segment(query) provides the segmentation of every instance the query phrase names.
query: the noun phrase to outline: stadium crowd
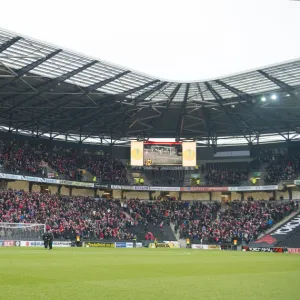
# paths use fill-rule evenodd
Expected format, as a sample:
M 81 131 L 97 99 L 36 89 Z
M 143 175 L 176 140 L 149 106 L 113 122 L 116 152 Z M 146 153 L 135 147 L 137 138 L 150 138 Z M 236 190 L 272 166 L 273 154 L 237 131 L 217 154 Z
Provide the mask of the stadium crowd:
M 88 181 L 92 181 L 95 176 L 96 181 L 105 183 L 126 184 L 128 183 L 126 169 L 120 161 L 107 155 L 88 155 L 75 149 L 68 149 L 68 151 L 61 151 L 60 149 L 50 150 L 40 145 L 37 146 L 14 141 L 4 146 L 0 153 L 0 162 L 5 171 L 14 173 L 34 176 L 57 177 L 68 180 Z M 92 178 L 87 179 L 83 176 L 86 172 L 90 173 Z
M 280 152 L 273 156 L 272 162 L 270 161 L 267 167 L 267 173 L 265 177 L 265 184 L 277 184 L 283 180 L 294 180 L 299 176 L 300 172 L 300 153 L 289 154 L 286 152 Z
M 236 201 L 228 202 L 225 210 L 218 210 L 217 204 L 210 206 L 205 205 L 202 209 L 198 209 L 194 212 L 195 208 L 193 209 L 193 213 L 184 218 L 180 218 L 176 220 L 180 233 L 181 238 L 189 238 L 193 240 L 202 240 L 202 242 L 231 242 L 235 237 L 241 242 L 249 243 L 257 238 L 259 234 L 263 232 L 282 219 L 296 210 L 298 210 L 298 202 L 292 201 L 284 203 L 279 203 L 260 200 L 262 201 Z M 197 205 L 203 206 L 201 203 Z
M 256 238 L 262 232 L 291 213 L 298 208 L 298 203 L 294 201 L 286 202 L 254 201 L 234 201 L 227 203 L 226 207 L 221 208 L 220 202 L 216 202 L 164 200 L 153 201 L 131 200 L 126 201 L 102 199 L 98 200 L 87 197 L 74 197 L 10 190 L 0 191 L 0 222 L 17 223 L 36 223 L 45 224 L 51 228 L 56 239 L 70 239 L 77 235 L 81 235 L 83 239 L 94 239 L 99 240 L 104 239 L 129 240 L 133 238 L 132 228 L 142 224 L 147 231 L 147 225 L 150 221 L 152 225 L 163 230 L 164 226 L 169 226 L 172 222 L 175 226 L 175 231 L 180 233 L 180 238 L 188 238 L 192 240 L 212 243 L 219 242 L 229 242 L 234 238 L 238 238 L 240 242 L 248 242 Z M 149 231 L 147 235 L 149 239 L 155 238 Z
M 95 199 L 87 197 L 72 197 L 52 195 L 45 193 L 31 193 L 20 191 L 7 190 L 0 192 L 0 222 L 15 223 L 27 223 L 46 224 L 53 232 L 55 238 L 59 238 L 66 239 L 73 238 L 77 235 L 81 235 L 83 239 L 132 239 L 133 236 L 126 229 L 126 227 L 132 226 L 130 217 L 126 216 L 120 204 L 120 201 L 112 200 L 95 201 Z
M 240 185 L 243 181 L 247 181 L 249 171 L 247 163 L 216 163 L 214 164 L 206 164 L 206 171 L 205 176 L 206 184 L 211 185 L 225 185 L 223 184 Z

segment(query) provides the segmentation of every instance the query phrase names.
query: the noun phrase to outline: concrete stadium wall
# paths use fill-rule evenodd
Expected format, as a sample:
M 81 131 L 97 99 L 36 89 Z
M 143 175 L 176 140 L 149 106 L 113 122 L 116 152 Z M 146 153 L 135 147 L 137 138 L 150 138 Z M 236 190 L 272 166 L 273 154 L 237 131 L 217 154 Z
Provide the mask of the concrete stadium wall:
M 208 201 L 209 199 L 209 193 L 193 193 L 185 192 L 187 193 L 182 193 L 181 198 L 183 200 L 191 200 Z
M 69 193 L 69 188 L 68 188 L 64 186 L 62 186 L 61 191 L 61 195 L 67 195 L 68 197 Z
M 113 198 L 120 199 L 122 198 L 122 191 L 120 190 L 113 190 L 112 194 Z
M 75 196 L 81 196 L 90 197 L 94 197 L 94 190 L 92 189 L 79 189 L 73 188 L 72 191 L 72 195 Z
M 169 192 L 170 197 L 174 197 L 178 198 L 179 196 L 179 192 L 176 192 L 172 191 L 174 192 Z
M 33 184 L 32 188 L 32 192 L 34 192 L 38 193 L 42 190 L 41 189 L 40 185 Z
M 292 193 L 293 198 L 292 196 L 292 198 L 296 200 L 300 200 L 300 191 L 296 190 L 298 191 L 294 190 Z
M 10 181 L 12 182 L 8 182 L 7 188 L 10 189 L 23 190 L 28 192 L 29 190 L 29 182 L 23 181 Z
M 149 194 L 148 192 L 128 191 L 126 192 L 124 192 L 124 196 L 126 196 L 126 199 L 129 200 L 131 198 L 138 198 L 144 200 L 149 200 Z
M 231 192 L 231 200 L 241 200 L 241 194 L 236 192 Z
M 289 200 L 289 195 L 288 191 L 282 192 L 280 191 L 276 191 L 276 200 L 280 200 L 281 195 L 282 196 L 284 200 Z
M 152 197 L 159 197 L 161 195 L 159 191 L 153 191 L 155 192 L 151 192 Z
M 221 192 L 212 192 L 212 200 L 215 201 L 221 201 Z
M 272 195 L 272 193 L 264 192 L 245 192 L 244 195 L 244 200 L 247 200 L 248 197 L 251 196 L 256 200 L 269 200 L 269 199 Z

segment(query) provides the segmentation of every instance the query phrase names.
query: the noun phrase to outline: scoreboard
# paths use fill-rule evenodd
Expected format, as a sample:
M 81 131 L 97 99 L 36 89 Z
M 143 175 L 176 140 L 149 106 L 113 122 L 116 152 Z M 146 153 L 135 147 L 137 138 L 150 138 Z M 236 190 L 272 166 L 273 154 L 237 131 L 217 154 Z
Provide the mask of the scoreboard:
M 196 142 L 154 142 L 132 141 L 131 144 L 131 166 L 177 166 L 196 167 Z

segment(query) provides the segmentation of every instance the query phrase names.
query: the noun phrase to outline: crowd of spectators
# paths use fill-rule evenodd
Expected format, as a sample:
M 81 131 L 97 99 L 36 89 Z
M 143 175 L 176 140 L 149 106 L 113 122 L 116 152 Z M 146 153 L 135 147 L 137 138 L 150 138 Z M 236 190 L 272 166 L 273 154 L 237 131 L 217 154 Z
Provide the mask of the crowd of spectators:
M 294 180 L 299 176 L 300 172 L 300 153 L 294 153 L 280 152 L 273 156 L 273 158 L 270 162 L 267 167 L 267 173 L 265 177 L 265 184 L 277 184 L 283 180 Z
M 26 173 L 31 175 L 42 176 L 45 171 L 41 163 L 42 159 L 41 153 L 35 149 L 33 149 L 26 147 L 22 147 L 18 144 L 10 144 L 12 145 L 7 145 L 2 148 L 0 155 L 0 162 L 4 169 L 17 174 L 22 173 Z
M 206 168 L 205 179 L 207 185 L 222 185 L 226 184 L 235 185 L 239 185 L 248 180 L 248 175 L 249 171 L 248 167 L 248 163 L 217 163 L 213 164 L 206 164 Z
M 27 223 L 46 224 L 53 232 L 55 238 L 62 239 L 68 239 L 73 238 L 77 235 L 81 235 L 83 239 L 116 239 L 127 240 L 133 238 L 132 234 L 127 231 L 127 227 L 134 225 L 129 215 L 126 215 L 118 200 L 109 200 L 97 201 L 93 198 L 85 197 L 73 197 L 45 194 L 47 193 L 31 193 L 20 191 L 7 190 L 0 192 L 0 222 L 15 223 Z
M 248 201 L 244 202 L 240 201 L 233 201 L 228 203 L 225 210 L 217 210 L 218 206 L 205 206 L 197 212 L 197 217 L 192 217 L 177 221 L 177 222 L 181 237 L 202 241 L 203 243 L 208 242 L 232 242 L 233 239 L 237 239 L 240 242 L 248 243 L 256 239 L 263 232 L 282 219 L 296 210 L 298 210 L 298 203 L 293 201 L 280 203 L 265 201 Z
M 216 202 L 164 200 L 150 201 L 132 199 L 127 201 L 102 199 L 98 200 L 87 197 L 74 197 L 10 190 L 0 191 L 0 223 L 34 223 L 45 224 L 51 228 L 56 239 L 70 239 L 77 235 L 81 235 L 83 239 L 99 240 L 104 239 L 129 240 L 133 238 L 133 234 L 130 229 L 138 225 L 143 225 L 147 231 L 147 225 L 150 221 L 152 225 L 162 229 L 172 223 L 175 225 L 175 231 L 180 233 L 180 238 L 189 238 L 193 240 L 212 243 L 219 242 L 231 242 L 233 238 L 237 238 L 241 241 L 248 242 L 256 239 L 259 234 L 298 208 L 298 203 L 294 201 L 285 202 L 255 201 L 234 201 L 227 203 L 225 208 L 221 209 L 221 202 Z M 148 239 L 154 237 L 148 233 Z
M 52 170 L 51 177 L 56 177 L 67 180 L 90 181 L 95 177 L 96 181 L 104 183 L 126 184 L 128 183 L 126 170 L 123 164 L 118 160 L 107 155 L 88 155 L 80 151 L 80 150 L 68 149 L 68 151 L 63 151 L 63 149 L 48 149 L 41 145 L 31 145 L 27 143 L 21 143 L 15 141 L 3 146 L 0 152 L 0 163 L 5 171 L 20 174 L 36 176 L 49 176 L 49 170 Z M 84 177 L 85 172 L 89 172 L 92 178 Z

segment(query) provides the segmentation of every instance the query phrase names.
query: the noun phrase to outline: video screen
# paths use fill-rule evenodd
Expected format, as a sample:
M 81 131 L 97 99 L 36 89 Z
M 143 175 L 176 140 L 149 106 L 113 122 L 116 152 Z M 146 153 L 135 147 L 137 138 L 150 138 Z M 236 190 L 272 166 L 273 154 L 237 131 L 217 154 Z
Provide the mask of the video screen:
M 173 165 L 182 165 L 182 144 L 178 142 L 170 143 L 163 143 L 145 142 L 144 145 L 144 165 L 147 166 L 152 166 Z

